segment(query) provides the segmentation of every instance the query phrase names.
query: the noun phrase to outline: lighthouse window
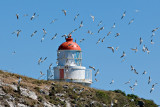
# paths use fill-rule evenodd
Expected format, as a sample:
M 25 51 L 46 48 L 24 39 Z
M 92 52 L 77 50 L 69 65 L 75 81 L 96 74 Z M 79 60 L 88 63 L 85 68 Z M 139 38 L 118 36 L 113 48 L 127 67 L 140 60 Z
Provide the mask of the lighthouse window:
M 81 63 L 82 59 L 82 55 L 81 51 L 72 51 L 68 50 L 70 51 L 61 51 L 57 57 L 58 57 L 58 65 L 61 66 L 66 65 L 70 65 L 73 66 L 71 65 L 76 66 L 81 66 L 82 61 Z

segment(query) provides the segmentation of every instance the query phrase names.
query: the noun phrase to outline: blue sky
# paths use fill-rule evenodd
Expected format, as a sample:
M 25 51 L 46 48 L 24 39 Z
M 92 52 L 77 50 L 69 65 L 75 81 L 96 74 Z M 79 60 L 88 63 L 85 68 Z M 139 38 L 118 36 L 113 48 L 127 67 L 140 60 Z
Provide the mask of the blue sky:
M 35 78 L 37 79 L 40 75 L 39 72 L 43 71 L 45 74 L 51 62 L 56 67 L 57 50 L 59 45 L 65 41 L 61 36 L 70 32 L 79 26 L 81 21 L 83 21 L 83 27 L 72 34 L 72 37 L 77 40 L 77 42 L 80 46 L 83 52 L 83 61 L 82 65 L 87 67 L 91 66 L 95 66 L 96 69 L 100 69 L 100 72 L 97 76 L 98 82 L 93 82 L 92 87 L 105 90 L 112 90 L 119 89 L 129 94 L 133 93 L 143 98 L 154 100 L 157 104 L 160 104 L 159 93 L 160 85 L 155 86 L 155 90 L 150 94 L 149 92 L 153 83 L 160 83 L 159 79 L 160 73 L 159 74 L 160 54 L 160 32 L 158 29 L 155 33 L 155 37 L 151 38 L 152 30 L 160 26 L 160 13 L 159 15 L 160 6 L 159 8 L 160 1 L 158 0 L 151 1 L 141 0 L 93 0 L 66 0 L 68 1 L 60 0 L 33 0 L 24 1 L 18 0 L 6 0 L 4 1 L 0 1 L 0 11 L 1 15 L 0 20 L 1 31 L 0 38 L 0 69 L 7 70 L 11 72 Z M 113 32 L 107 37 L 103 43 L 96 44 L 99 38 L 106 36 L 109 31 Z M 40 57 L 48 57 L 46 61 L 39 66 L 37 63 Z M 142 46 L 145 44 L 151 52 L 149 54 L 142 52 Z M 119 47 L 118 51 L 113 54 L 110 49 L 106 48 L 109 46 Z M 133 92 L 128 88 L 134 84 L 135 80 L 137 80 L 138 84 Z M 18 38 L 11 33 L 18 29 L 22 30 Z M 40 41 L 43 35 L 43 28 L 48 32 L 42 44 Z M 133 65 L 139 74 L 137 75 L 130 70 L 130 65 Z M 122 59 L 120 57 L 124 50 L 126 52 L 125 61 L 121 63 Z M 34 12 L 40 16 L 31 21 L 30 19 Z M 134 53 L 130 48 L 134 48 L 138 47 L 138 52 Z M 58 33 L 57 38 L 51 41 L 50 39 L 53 37 L 55 33 Z M 124 11 L 126 11 L 126 16 L 121 21 L 121 17 Z M 76 21 L 72 21 L 77 13 L 80 14 Z M 98 34 L 98 29 L 104 25 L 104 29 Z M 139 45 L 139 38 L 142 37 L 143 41 L 142 45 Z M 35 30 L 39 31 L 31 38 L 30 36 Z M 64 16 L 62 9 L 67 10 L 67 16 Z M 150 75 L 152 79 L 151 84 L 147 84 Z M 116 23 L 116 29 L 111 29 L 113 23 Z M 86 31 L 90 30 L 95 34 L 89 35 Z M 129 21 L 134 18 L 134 22 L 128 26 Z M 51 24 L 49 23 L 54 19 L 58 19 L 55 23 Z M 91 15 L 95 16 L 95 21 L 93 22 L 90 16 Z M 131 78 L 131 83 L 127 85 L 123 84 L 130 80 Z M 115 33 L 120 33 L 119 37 L 115 38 Z M 155 44 L 151 45 L 150 41 L 152 38 Z M 146 75 L 142 75 L 144 70 L 148 71 Z M 81 43 L 78 41 L 84 38 L 86 39 Z M 111 80 L 114 79 L 114 84 L 110 85 Z M 16 14 L 19 14 L 19 20 L 16 19 Z M 102 19 L 102 25 L 97 26 Z M 11 53 L 16 50 L 16 55 Z M 23 15 L 27 14 L 30 16 L 24 17 Z M 135 11 L 139 9 L 139 13 Z

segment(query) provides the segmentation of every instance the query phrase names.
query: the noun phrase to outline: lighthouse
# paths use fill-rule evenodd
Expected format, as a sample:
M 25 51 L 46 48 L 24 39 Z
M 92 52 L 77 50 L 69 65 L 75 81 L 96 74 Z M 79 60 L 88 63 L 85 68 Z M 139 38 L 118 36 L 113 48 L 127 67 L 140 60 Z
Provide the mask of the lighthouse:
M 53 69 L 51 69 L 47 70 L 47 80 L 59 81 L 72 82 L 82 84 L 88 86 L 90 86 L 92 82 L 92 70 L 90 69 L 86 69 L 86 67 L 82 66 L 82 52 L 80 47 L 77 43 L 73 42 L 73 39 L 70 34 L 66 39 L 66 42 L 62 43 L 59 47 L 57 51 L 57 66 L 53 67 Z

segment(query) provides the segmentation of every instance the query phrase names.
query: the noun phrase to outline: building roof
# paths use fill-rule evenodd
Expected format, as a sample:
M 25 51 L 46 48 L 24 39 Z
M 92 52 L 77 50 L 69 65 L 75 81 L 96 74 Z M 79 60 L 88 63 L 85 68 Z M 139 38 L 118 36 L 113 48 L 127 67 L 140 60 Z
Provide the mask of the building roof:
M 59 47 L 58 50 L 76 50 L 81 51 L 81 48 L 80 47 L 77 43 L 73 42 L 73 38 L 71 38 L 71 34 L 70 37 L 69 35 L 67 39 L 66 37 L 66 42 L 62 43 Z

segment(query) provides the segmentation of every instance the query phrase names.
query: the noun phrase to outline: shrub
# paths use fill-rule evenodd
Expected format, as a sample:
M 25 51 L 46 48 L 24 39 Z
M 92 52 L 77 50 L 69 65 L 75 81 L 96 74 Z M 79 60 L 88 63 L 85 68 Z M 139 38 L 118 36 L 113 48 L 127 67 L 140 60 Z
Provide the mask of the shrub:
M 112 91 L 116 93 L 120 93 L 125 96 L 126 96 L 126 93 L 124 91 L 118 90 L 117 90 Z

